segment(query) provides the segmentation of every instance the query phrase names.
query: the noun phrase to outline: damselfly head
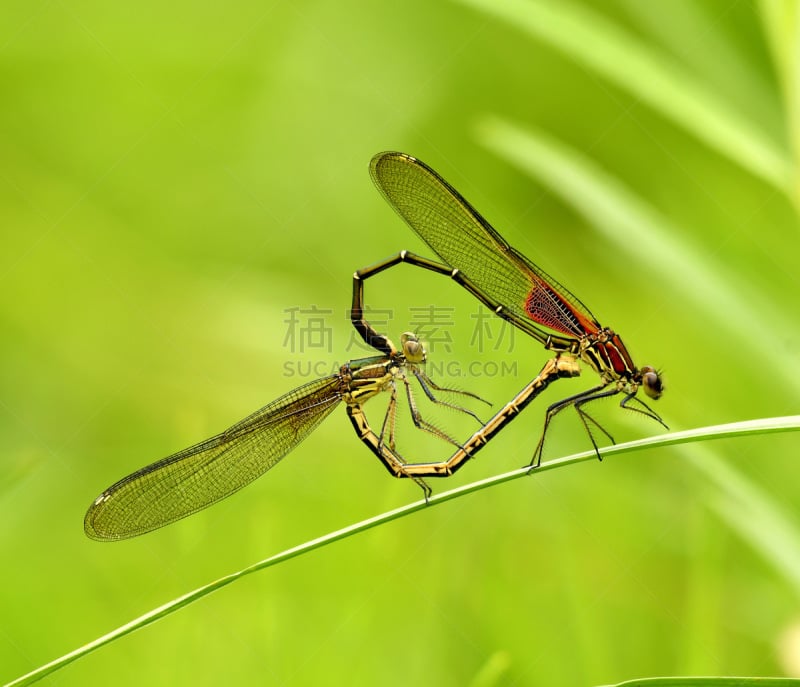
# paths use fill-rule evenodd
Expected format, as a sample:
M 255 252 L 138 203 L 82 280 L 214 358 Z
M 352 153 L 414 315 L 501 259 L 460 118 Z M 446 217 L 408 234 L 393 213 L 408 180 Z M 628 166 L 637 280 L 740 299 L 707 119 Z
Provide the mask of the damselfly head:
M 403 354 L 407 362 L 416 364 L 420 364 L 426 362 L 426 351 L 422 343 L 413 332 L 404 332 L 400 337 Z
M 662 381 L 658 372 L 656 369 L 650 366 L 645 366 L 640 369 L 641 381 L 642 385 L 647 396 L 655 400 L 660 398 L 664 389 Z

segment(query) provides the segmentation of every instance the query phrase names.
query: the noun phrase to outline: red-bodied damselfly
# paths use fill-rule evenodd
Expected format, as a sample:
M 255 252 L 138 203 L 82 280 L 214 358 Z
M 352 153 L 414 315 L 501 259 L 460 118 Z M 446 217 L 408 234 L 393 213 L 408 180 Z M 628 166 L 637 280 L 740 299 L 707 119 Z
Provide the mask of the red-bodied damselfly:
M 439 263 L 406 251 L 355 273 L 351 317 L 354 327 L 365 340 L 379 350 L 387 352 L 385 340 L 364 318 L 364 280 L 400 263 L 406 263 L 448 276 L 467 290 L 497 315 L 536 339 L 556 355 L 542 370 L 546 374 L 555 365 L 561 365 L 566 372 L 560 376 L 574 376 L 579 373 L 578 359 L 587 364 L 600 375 L 600 384 L 553 404 L 547 410 L 542 434 L 531 461 L 531 467 L 539 465 L 547 431 L 554 416 L 567 407 L 574 407 L 589 436 L 599 459 L 600 453 L 591 427 L 597 428 L 614 444 L 613 437 L 585 410 L 586 403 L 623 393 L 620 406 L 642 414 L 666 426 L 662 419 L 637 396 L 640 386 L 649 398 L 658 399 L 664 390 L 658 370 L 650 366 L 636 367 L 620 336 L 600 323 L 577 297 L 509 244 L 458 191 L 426 164 L 404 153 L 386 152 L 374 156 L 369 167 L 372 179 L 386 200 L 443 262 Z M 485 443 L 533 398 L 530 383 L 505 408 L 472 438 Z

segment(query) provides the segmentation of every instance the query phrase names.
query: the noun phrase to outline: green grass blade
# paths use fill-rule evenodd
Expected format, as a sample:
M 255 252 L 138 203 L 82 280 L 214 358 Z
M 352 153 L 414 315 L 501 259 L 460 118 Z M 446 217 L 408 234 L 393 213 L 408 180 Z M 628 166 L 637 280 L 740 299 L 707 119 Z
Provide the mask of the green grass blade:
M 762 179 L 790 195 L 792 191 L 793 165 L 778 143 L 769 139 L 760 129 L 740 116 L 735 109 L 715 95 L 709 84 L 698 82 L 691 73 L 599 14 L 565 0 L 556 3 L 539 0 L 459 0 L 486 13 L 502 19 L 565 54 L 651 106 L 655 110 L 693 134 L 700 140 Z
M 529 469 L 525 467 L 466 485 L 431 497 L 429 501 L 420 500 L 306 542 L 200 587 L 149 612 L 83 646 L 8 683 L 6 687 L 31 684 L 96 650 L 177 611 L 246 576 L 386 523 L 467 495 L 471 493 L 524 477 L 529 474 Z M 644 449 L 718 439 L 800 430 L 800 415 L 747 421 L 701 428 L 642 439 L 600 449 L 603 457 L 633 453 Z M 535 470 L 535 474 L 595 459 L 597 454 L 592 450 L 549 461 Z
M 774 687 L 794 685 L 800 684 L 800 680 L 789 678 L 757 677 L 656 677 L 625 681 L 609 687 L 748 687 Z

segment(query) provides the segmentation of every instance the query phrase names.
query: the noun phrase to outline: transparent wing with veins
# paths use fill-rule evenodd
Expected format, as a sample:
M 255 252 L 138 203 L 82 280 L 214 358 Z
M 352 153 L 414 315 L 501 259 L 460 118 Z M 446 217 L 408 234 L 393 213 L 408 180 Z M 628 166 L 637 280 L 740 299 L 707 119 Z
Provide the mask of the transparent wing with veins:
M 310 433 L 342 401 L 339 376 L 330 376 L 299 387 L 272 402 L 222 433 L 143 468 L 117 482 L 96 498 L 85 517 L 84 528 L 90 538 L 101 540 L 123 539 L 148 532 L 187 516 L 223 499 L 256 479 L 275 465 Z
M 491 301 L 502 306 L 506 317 L 517 326 L 543 343 L 548 335 L 541 327 L 575 338 L 599 330 L 600 326 L 587 307 L 565 288 L 509 245 L 473 207 L 451 186 L 433 170 L 420 161 L 403 153 L 385 152 L 375 156 L 369 165 L 372 179 L 387 201 L 418 235 L 449 267 L 457 269 Z

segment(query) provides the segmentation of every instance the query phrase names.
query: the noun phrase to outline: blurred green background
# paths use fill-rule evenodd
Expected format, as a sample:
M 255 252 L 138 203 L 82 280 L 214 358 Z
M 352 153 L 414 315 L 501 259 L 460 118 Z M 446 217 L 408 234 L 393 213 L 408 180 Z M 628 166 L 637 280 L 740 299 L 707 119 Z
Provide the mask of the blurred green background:
M 353 345 L 347 316 L 352 272 L 404 248 L 431 255 L 374 191 L 365 169 L 374 152 L 396 148 L 424 159 L 458 188 L 511 242 L 584 299 L 602 322 L 622 333 L 636 361 L 663 369 L 668 391 L 655 407 L 673 429 L 796 413 L 800 372 L 798 239 L 796 3 L 669 0 L 362 2 L 99 3 L 51 0 L 0 6 L 0 332 L 0 556 L 0 680 L 12 679 L 215 577 L 314 537 L 421 496 L 414 484 L 392 479 L 359 442 L 340 408 L 272 473 L 218 506 L 139 540 L 103 545 L 84 538 L 82 516 L 96 494 L 125 474 L 221 430 L 302 382 L 302 365 L 332 366 L 366 353 Z M 642 453 L 521 480 L 397 522 L 255 576 L 65 668 L 52 684 L 593 685 L 642 676 L 684 674 L 800 675 L 800 523 L 796 436 L 780 435 Z M 476 345 L 476 302 L 450 282 L 403 266 L 368 284 L 368 302 L 393 313 L 386 326 L 393 336 L 419 324 L 410 308 L 450 308 L 431 358 L 457 366 L 435 378 L 503 403 L 537 373 L 548 354 L 520 333 L 510 346 Z M 591 372 L 557 384 L 456 477 L 432 484 L 437 491 L 526 464 L 538 439 L 545 404 L 596 384 Z M 659 433 L 659 426 L 620 412 L 613 401 L 599 413 L 618 440 Z M 325 344 L 301 349 L 287 320 L 323 310 Z M 550 435 L 549 457 L 587 447 L 574 419 L 563 418 Z M 404 451 L 418 460 L 447 455 L 450 448 L 403 429 Z M 487 362 L 506 363 L 514 373 L 492 374 Z

